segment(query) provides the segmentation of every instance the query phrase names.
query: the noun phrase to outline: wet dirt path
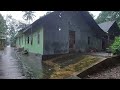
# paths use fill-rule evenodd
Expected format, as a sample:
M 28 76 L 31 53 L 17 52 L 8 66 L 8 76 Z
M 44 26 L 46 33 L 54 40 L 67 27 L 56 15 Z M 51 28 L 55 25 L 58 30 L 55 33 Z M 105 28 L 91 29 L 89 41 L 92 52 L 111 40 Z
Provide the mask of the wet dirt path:
M 11 55 L 13 54 L 13 50 L 11 49 L 14 49 L 9 46 L 8 46 L 3 50 L 5 51 L 0 51 L 0 79 L 25 79 L 26 77 L 22 75 L 21 68 L 20 70 L 19 64 L 18 62 L 20 62 L 13 57 L 15 55 Z

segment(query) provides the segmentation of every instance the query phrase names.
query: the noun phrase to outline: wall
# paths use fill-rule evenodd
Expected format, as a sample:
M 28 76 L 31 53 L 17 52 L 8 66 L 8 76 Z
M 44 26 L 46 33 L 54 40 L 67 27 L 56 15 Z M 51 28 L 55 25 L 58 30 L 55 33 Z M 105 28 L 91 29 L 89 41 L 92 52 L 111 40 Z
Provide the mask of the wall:
M 54 13 L 53 13 L 48 16 L 44 18 L 43 23 L 44 31 L 42 28 L 41 30 L 39 25 L 36 25 L 39 27 L 38 31 L 36 28 L 36 32 L 33 33 L 33 45 L 29 44 L 24 45 L 26 44 L 24 43 L 19 45 L 22 47 L 29 50 L 29 52 L 42 54 L 46 55 L 59 54 L 69 53 L 69 31 L 75 31 L 76 36 L 75 37 L 75 42 L 76 51 L 86 52 L 89 47 L 94 48 L 98 48 L 96 49 L 101 50 L 102 46 L 102 42 L 101 39 L 97 38 L 96 39 L 96 35 L 89 25 L 86 23 L 84 19 L 78 11 L 68 11 L 60 12 L 62 11 L 58 11 Z M 40 45 L 37 44 L 37 33 L 39 33 L 40 31 Z M 88 37 L 90 37 L 90 43 L 88 46 Z M 24 37 L 25 40 L 25 37 L 29 35 L 30 34 L 25 34 Z M 23 40 L 21 39 L 20 39 L 21 41 Z M 44 48 L 43 46 L 44 44 Z
M 24 47 L 24 50 L 28 50 L 29 52 L 39 54 L 43 54 L 43 28 L 37 28 L 39 29 L 35 31 L 37 32 L 33 32 L 32 34 L 30 33 L 26 33 L 22 35 L 24 36 L 21 35 L 19 38 L 17 38 L 16 43 L 17 47 L 22 47 L 20 48 Z M 38 37 L 37 37 L 39 32 L 40 36 L 40 42 L 38 45 Z M 32 36 L 33 34 L 33 41 L 31 46 L 31 34 Z M 28 43 L 28 39 L 27 38 L 29 35 L 29 45 Z M 20 45 L 19 43 L 19 39 L 20 37 Z M 26 39 L 26 44 L 25 41 L 25 37 Z M 22 40 L 23 38 L 23 42 Z
M 108 37 L 106 38 L 107 40 L 106 40 L 106 48 L 108 48 L 112 43 L 114 43 L 114 41 L 116 36 L 120 36 L 120 30 L 116 22 L 110 27 L 108 35 L 109 35 L 109 38 Z M 108 40 L 109 39 L 109 40 Z
M 101 50 L 102 46 L 102 42 L 101 39 L 97 38 L 96 37 L 94 32 L 84 20 L 82 16 L 77 12 L 68 11 L 68 12 L 54 14 L 52 17 L 52 15 L 47 18 L 46 21 L 47 24 L 43 27 L 45 27 L 45 32 L 44 36 L 45 34 L 44 45 L 45 45 L 44 49 L 44 53 L 45 55 L 52 54 L 57 54 L 68 53 L 69 51 L 69 31 L 72 30 L 70 31 L 75 31 L 76 37 L 75 35 L 76 40 L 75 41 L 76 51 L 80 51 L 84 52 L 90 47 L 96 48 L 100 50 Z M 92 38 L 91 39 L 91 42 L 89 46 L 88 43 L 88 37 Z M 59 32 L 59 26 L 61 30 Z
M 89 26 L 84 19 L 80 14 L 81 13 L 75 13 L 77 14 L 73 14 L 75 15 L 70 18 L 72 19 L 70 19 L 73 24 L 72 23 L 73 28 L 71 29 L 76 31 L 76 49 L 81 51 L 84 52 L 89 48 L 96 48 L 100 50 L 101 49 L 102 41 L 98 38 L 97 38 L 95 33 L 91 27 L 90 28 L 90 24 Z M 90 37 L 90 44 L 88 44 L 88 37 Z
M 52 15 L 46 18 L 45 21 L 46 24 L 44 26 L 44 55 L 55 54 L 61 54 L 68 53 L 69 46 L 68 37 L 68 31 L 67 26 L 63 23 L 63 19 L 59 18 L 59 15 L 58 14 L 54 14 L 52 17 Z

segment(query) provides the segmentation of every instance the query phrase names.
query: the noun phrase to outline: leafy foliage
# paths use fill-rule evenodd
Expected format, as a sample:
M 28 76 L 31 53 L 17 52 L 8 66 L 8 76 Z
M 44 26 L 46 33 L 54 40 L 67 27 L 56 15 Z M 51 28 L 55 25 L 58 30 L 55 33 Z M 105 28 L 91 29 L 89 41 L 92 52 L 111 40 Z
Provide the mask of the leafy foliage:
M 102 11 L 97 18 L 96 21 L 98 24 L 101 23 L 109 21 L 114 21 L 115 20 L 118 24 L 120 28 L 120 11 Z
M 110 47 L 109 49 L 113 52 L 112 53 L 116 54 L 120 54 L 120 37 L 116 37 L 114 42 Z
M 11 15 L 7 15 L 6 19 L 7 23 L 8 30 L 7 28 L 7 33 L 10 38 L 10 42 L 13 43 L 14 43 L 15 39 L 15 37 L 14 39 L 15 35 L 18 31 L 26 26 L 26 24 L 19 21 L 13 18 L 12 17 Z
M 0 32 L 2 33 L 6 33 L 7 29 L 7 27 L 6 22 L 1 14 L 0 15 Z
M 34 15 L 35 12 L 31 11 L 22 11 L 26 13 L 23 15 L 23 19 L 29 22 L 30 25 L 30 21 L 33 21 L 33 18 L 37 16 Z

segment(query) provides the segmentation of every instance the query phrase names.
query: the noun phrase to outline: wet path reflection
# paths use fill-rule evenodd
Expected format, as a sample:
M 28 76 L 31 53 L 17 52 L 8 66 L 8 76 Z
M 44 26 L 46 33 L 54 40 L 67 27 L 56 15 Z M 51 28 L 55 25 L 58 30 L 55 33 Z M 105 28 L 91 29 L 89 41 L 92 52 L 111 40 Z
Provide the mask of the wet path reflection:
M 12 48 L 9 46 L 8 46 L 3 50 L 5 51 L 0 51 L 0 79 L 24 79 L 27 77 L 23 76 L 23 73 L 22 75 L 21 70 L 19 66 L 19 62 L 18 64 L 19 61 L 17 60 L 12 56 L 13 52 Z

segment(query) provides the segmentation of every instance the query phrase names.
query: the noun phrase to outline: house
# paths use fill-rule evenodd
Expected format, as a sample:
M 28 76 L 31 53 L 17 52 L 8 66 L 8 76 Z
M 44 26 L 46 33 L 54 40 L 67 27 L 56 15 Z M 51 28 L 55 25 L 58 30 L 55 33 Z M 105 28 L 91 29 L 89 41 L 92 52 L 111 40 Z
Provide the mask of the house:
M 5 46 L 5 42 L 6 38 L 4 33 L 2 32 L 0 32 L 0 49 L 4 49 Z
M 90 14 L 86 11 L 56 11 L 44 16 L 41 18 L 37 20 L 27 27 L 19 31 L 19 32 L 16 37 L 16 47 L 22 47 L 25 49 L 23 50 L 28 50 L 28 52 L 37 54 L 46 55 L 63 54 L 68 53 L 73 51 L 78 52 L 86 52 L 90 50 L 91 49 L 95 49 L 99 51 L 103 50 L 102 49 L 102 38 L 105 34 L 105 33 L 98 25 L 94 20 Z
M 120 30 L 116 22 L 117 21 L 109 21 L 107 22 L 103 22 L 105 23 L 98 24 L 101 29 L 105 32 L 106 32 L 106 40 L 105 41 L 106 45 L 105 46 L 104 44 L 105 48 L 109 47 L 112 42 L 113 44 L 113 42 L 115 38 L 115 37 L 120 35 Z

